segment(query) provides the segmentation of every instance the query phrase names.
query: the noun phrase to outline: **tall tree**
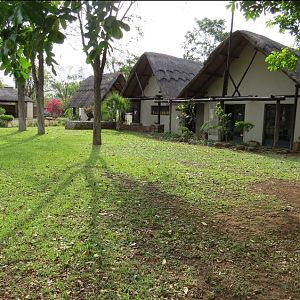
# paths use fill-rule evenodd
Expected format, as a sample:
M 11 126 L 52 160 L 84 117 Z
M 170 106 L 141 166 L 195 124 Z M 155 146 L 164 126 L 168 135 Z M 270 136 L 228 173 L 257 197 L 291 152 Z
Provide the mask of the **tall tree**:
M 77 90 L 79 87 L 80 82 L 83 78 L 81 73 L 80 72 L 76 74 L 72 75 L 63 76 L 59 74 L 55 77 L 50 74 L 51 73 L 46 72 L 45 81 L 45 96 L 48 98 L 57 98 L 61 100 L 62 102 L 63 108 L 65 109 L 67 108 L 71 98 Z
M 87 57 L 86 62 L 92 65 L 94 76 L 94 113 L 93 136 L 93 145 L 101 145 L 101 91 L 100 86 L 102 81 L 103 73 L 106 62 L 108 51 L 112 49 L 111 45 L 114 39 L 121 39 L 123 36 L 123 30 L 129 31 L 130 27 L 123 21 L 126 21 L 126 16 L 131 7 L 134 2 L 118 1 L 80 1 L 83 9 L 80 10 L 77 15 L 79 20 L 81 32 L 83 49 Z
M 28 19 L 31 25 L 32 33 L 30 37 L 31 51 L 32 76 L 33 78 L 35 88 L 37 104 L 38 128 L 38 134 L 45 134 L 44 115 L 44 79 L 45 75 L 44 66 L 44 60 L 47 65 L 52 67 L 52 72 L 56 74 L 54 67 L 57 63 L 54 59 L 53 46 L 55 43 L 60 44 L 64 43 L 65 35 L 60 30 L 61 28 L 66 29 L 67 23 L 76 20 L 75 16 L 70 15 L 71 10 L 68 6 L 72 3 L 66 1 L 61 3 L 56 1 L 36 1 L 27 3 L 31 7 L 26 7 L 26 3 L 23 3 L 28 15 Z
M 203 62 L 207 59 L 211 52 L 216 48 L 218 44 L 226 39 L 229 35 L 229 33 L 225 31 L 226 23 L 225 19 L 214 19 L 205 18 L 201 19 L 195 19 L 196 24 L 193 29 L 185 34 L 185 38 L 183 46 L 184 54 L 185 59 L 193 60 Z
M 111 56 L 109 60 L 107 62 L 107 69 L 111 72 L 121 72 L 126 77 L 124 78 L 128 78 L 131 70 L 138 60 L 139 56 L 136 55 L 131 53 L 127 50 L 125 50 L 122 54 L 124 55 L 120 58 L 116 56 Z
M 30 64 L 28 61 L 30 54 L 29 48 L 29 43 L 27 38 L 30 31 L 30 27 L 22 21 L 24 21 L 19 1 L 15 3 L 0 1 L 0 56 L 1 68 L 6 76 L 8 73 L 14 77 L 18 90 L 18 109 L 19 131 L 26 131 L 25 87 L 25 83 L 29 76 L 30 68 Z
M 26 130 L 25 107 L 25 82 L 29 75 L 31 68 L 35 88 L 38 110 L 38 134 L 45 134 L 44 123 L 44 59 L 52 68 L 55 73 L 54 66 L 55 62 L 54 55 L 52 51 L 54 43 L 62 43 L 65 37 L 60 31 L 60 26 L 66 28 L 67 21 L 72 21 L 76 19 L 75 17 L 70 15 L 71 11 L 68 6 L 77 4 L 72 4 L 68 1 L 63 2 L 53 1 L 12 1 L 8 2 L 0 1 L 0 36 L 2 44 L 0 48 L 0 59 L 2 63 L 2 68 L 8 73 L 13 74 L 18 87 L 19 105 L 19 130 Z M 38 61 L 38 66 L 34 66 L 36 57 Z
M 127 79 L 131 70 L 138 60 L 140 56 L 139 50 L 139 44 L 144 35 L 143 29 L 141 24 L 142 20 L 141 16 L 132 13 L 129 17 L 128 24 L 130 27 L 131 35 L 126 38 L 125 36 L 121 43 L 114 43 L 114 47 L 113 52 L 109 58 L 108 56 L 106 68 L 109 72 L 122 72 Z M 136 49 L 130 51 L 127 49 Z
M 299 48 L 300 42 L 300 1 L 231 1 L 228 7 L 233 8 L 239 8 L 243 13 L 247 20 L 251 19 L 255 20 L 262 14 L 269 14 L 273 15 L 273 18 L 267 22 L 267 26 L 279 25 L 279 32 L 288 32 L 295 37 L 296 44 Z M 295 54 L 293 49 L 288 48 L 284 48 L 279 51 L 274 51 L 265 59 L 269 64 L 268 70 L 277 70 L 286 68 L 291 71 L 295 71 L 298 63 L 298 58 Z

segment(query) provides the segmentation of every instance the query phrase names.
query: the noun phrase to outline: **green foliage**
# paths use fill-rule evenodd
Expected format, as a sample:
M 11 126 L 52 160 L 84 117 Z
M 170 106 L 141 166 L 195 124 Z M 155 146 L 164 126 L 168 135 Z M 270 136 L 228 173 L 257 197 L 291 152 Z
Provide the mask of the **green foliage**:
M 123 98 L 122 96 L 117 93 L 113 92 L 112 94 L 108 95 L 105 99 L 102 104 L 103 113 L 107 113 L 110 121 L 120 121 L 122 113 L 125 113 L 129 107 L 129 103 L 127 99 Z
M 57 98 L 61 100 L 62 101 L 63 109 L 66 110 L 70 102 L 70 100 L 74 94 L 78 89 L 80 84 L 80 82 L 82 79 L 82 75 L 79 73 L 75 75 L 67 75 L 66 78 L 55 77 L 48 73 L 46 73 L 45 80 L 45 90 L 46 98 Z M 60 70 L 60 74 L 64 71 Z
M 243 133 L 248 132 L 254 128 L 256 126 L 250 122 L 240 121 L 236 121 L 234 127 L 235 125 L 235 128 Z
M 70 15 L 71 9 L 57 1 L 0 1 L 0 8 L 1 13 L 0 24 L 0 57 L 1 67 L 5 72 L 5 74 L 12 74 L 17 81 L 24 82 L 29 76 L 31 65 L 29 61 L 31 57 L 35 57 L 37 52 L 45 51 L 46 55 L 46 64 L 52 67 L 53 72 L 55 72 L 54 67 L 55 62 L 54 58 L 53 47 L 53 43 L 62 43 L 65 37 L 59 30 L 61 26 L 65 28 L 67 21 L 74 21 L 76 18 Z
M 5 111 L 6 112 L 4 108 L 0 107 L 0 127 L 8 127 L 8 123 L 12 121 L 15 118 L 11 115 L 5 115 Z
M 177 109 L 180 110 L 180 113 L 177 118 L 179 119 L 179 124 L 181 127 L 185 127 L 189 129 L 192 133 L 194 131 L 195 127 L 196 114 L 195 107 L 196 107 L 195 103 L 189 102 L 191 103 L 181 104 L 177 106 Z
M 269 14 L 273 15 L 273 19 L 269 20 L 267 23 L 268 26 L 278 25 L 280 32 L 288 31 L 293 36 L 294 36 L 298 45 L 300 44 L 300 34 L 299 29 L 300 21 L 300 2 L 298 1 L 232 1 L 230 5 L 234 5 L 242 11 L 247 20 L 251 19 L 255 20 L 262 14 Z M 284 48 L 279 51 L 274 51 L 266 58 L 266 62 L 270 64 L 268 68 L 270 71 L 283 70 L 295 71 L 298 63 L 298 58 L 295 54 L 292 49 Z
M 202 19 L 195 19 L 196 25 L 192 30 L 187 32 L 185 36 L 185 40 L 183 46 L 185 59 L 193 60 L 203 62 L 207 59 L 211 52 L 216 48 L 218 44 L 225 40 L 229 35 L 225 30 L 226 21 L 223 19 L 214 19 L 204 18 Z
M 284 48 L 280 50 L 282 51 L 272 51 L 270 55 L 266 57 L 265 61 L 269 64 L 268 69 L 268 70 L 273 71 L 281 70 L 286 69 L 290 71 L 296 71 L 296 70 L 298 63 L 298 58 L 292 50 L 288 48 Z
M 278 25 L 281 33 L 282 32 L 288 31 L 291 35 L 295 36 L 297 42 L 299 43 L 300 39 L 299 27 L 300 13 L 300 5 L 298 1 L 237 1 L 236 3 L 244 15 L 247 20 L 252 19 L 256 19 L 262 14 L 270 14 L 274 15 L 273 19 L 267 22 L 268 26 Z
M 131 70 L 138 60 L 139 58 L 140 57 L 134 54 L 128 53 L 127 54 L 124 59 L 119 59 L 116 57 L 112 56 L 111 59 L 108 60 L 108 68 L 113 72 L 120 72 L 126 77 L 124 78 L 128 78 Z
M 211 129 L 218 129 L 219 127 L 218 125 L 214 125 L 209 121 L 204 122 L 201 126 L 200 125 L 199 132 L 203 139 L 204 138 L 208 138 L 208 134 Z
M 0 115 L 4 115 L 6 111 L 3 107 L 0 107 Z
M 215 113 L 218 118 L 219 122 L 218 127 L 217 127 L 220 131 L 221 136 L 221 140 L 225 139 L 226 141 L 228 140 L 228 136 L 230 133 L 231 128 L 230 127 L 230 119 L 232 115 L 231 113 L 227 114 L 225 112 L 221 104 L 222 103 L 217 103 L 215 110 Z
M 121 39 L 123 36 L 123 31 L 129 31 L 130 29 L 129 25 L 123 21 L 124 17 L 118 18 L 118 13 L 120 9 L 121 1 L 80 1 L 82 6 L 84 6 L 86 11 L 85 24 L 82 23 L 82 15 L 78 14 L 81 25 L 81 30 L 83 45 L 83 49 L 87 56 L 86 62 L 89 64 L 93 64 L 95 60 L 105 52 L 108 48 L 112 49 L 110 44 L 116 39 Z
M 188 127 L 182 126 L 180 128 L 181 132 L 180 139 L 181 141 L 186 142 L 195 137 L 195 135 Z
M 68 108 L 64 110 L 64 117 L 70 120 L 79 120 L 80 118 L 78 111 L 79 110 L 76 110 L 76 114 L 74 116 L 73 112 L 73 108 Z
M 4 115 L 0 115 L 0 118 L 1 120 L 9 122 L 13 120 L 15 118 L 11 115 L 7 115 L 3 114 Z

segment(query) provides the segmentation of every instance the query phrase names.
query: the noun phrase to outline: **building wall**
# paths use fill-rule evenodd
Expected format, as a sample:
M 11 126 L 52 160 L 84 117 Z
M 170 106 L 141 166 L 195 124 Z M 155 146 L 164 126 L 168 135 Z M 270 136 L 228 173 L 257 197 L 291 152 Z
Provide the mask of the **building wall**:
M 79 116 L 81 121 L 87 121 L 88 118 L 85 112 L 84 113 L 84 108 L 79 108 Z
M 27 102 L 27 119 L 33 119 L 33 102 Z
M 153 101 L 155 100 L 142 100 L 141 103 L 141 108 L 140 121 L 143 125 L 147 126 L 155 124 L 158 120 L 158 116 L 156 115 L 152 115 L 151 112 L 151 106 L 155 106 L 159 105 Z M 150 97 L 152 97 L 158 94 L 160 90 L 159 86 L 155 77 L 151 76 L 144 90 L 144 95 Z M 172 109 L 171 131 L 177 133 L 179 132 L 179 121 L 177 118 L 179 111 L 176 110 L 177 106 L 173 104 Z M 164 125 L 164 130 L 165 132 L 169 131 L 169 115 L 161 115 L 160 119 L 160 123 Z M 162 106 L 166 105 L 169 106 L 166 104 L 162 104 Z
M 251 95 L 256 96 L 284 95 L 286 94 L 293 95 L 295 91 L 295 83 L 290 79 L 281 71 L 273 71 L 271 72 L 267 70 L 267 63 L 264 62 L 265 57 L 262 53 L 258 52 L 251 67 L 245 77 L 239 89 L 242 96 L 247 96 Z M 251 140 L 255 140 L 262 144 L 263 134 L 265 104 L 275 104 L 275 101 L 260 102 L 250 101 L 242 101 L 237 104 L 245 104 L 245 121 L 253 123 L 256 126 L 244 136 L 244 142 Z M 255 49 L 249 44 L 242 52 L 239 58 L 234 60 L 231 64 L 230 69 L 230 73 L 236 84 L 238 84 L 252 58 Z M 218 78 L 212 83 L 208 89 L 208 95 L 222 95 L 223 78 Z M 298 105 L 296 123 L 296 128 L 294 138 L 295 142 L 300 136 L 300 105 Z M 203 118 L 204 122 L 209 120 L 209 114 L 216 104 L 204 104 Z M 228 95 L 232 95 L 234 91 L 234 87 L 231 81 L 229 79 L 228 90 Z M 293 99 L 289 99 L 281 102 L 283 104 L 294 104 Z M 216 140 L 215 133 L 208 137 Z M 234 104 L 238 102 L 227 102 L 224 104 Z

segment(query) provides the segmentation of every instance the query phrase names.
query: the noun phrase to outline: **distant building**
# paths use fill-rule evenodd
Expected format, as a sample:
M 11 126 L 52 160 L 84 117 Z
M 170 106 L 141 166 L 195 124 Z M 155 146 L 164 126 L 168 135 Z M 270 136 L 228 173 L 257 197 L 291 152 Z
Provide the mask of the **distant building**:
M 69 105 L 70 108 L 79 108 L 79 113 L 80 119 L 84 121 L 88 119 L 88 117 L 84 110 L 87 108 L 93 107 L 94 103 L 94 76 L 90 76 L 81 82 L 79 88 L 72 98 Z M 101 95 L 102 101 L 106 97 L 112 92 L 120 93 L 125 85 L 126 80 L 122 73 L 117 72 L 115 73 L 104 74 L 102 79 L 101 86 Z
M 236 121 L 243 121 L 253 123 L 255 127 L 241 137 L 243 142 L 256 141 L 263 145 L 273 146 L 275 137 L 275 119 L 278 115 L 278 146 L 291 148 L 293 143 L 300 143 L 300 105 L 297 106 L 297 96 L 296 87 L 300 85 L 299 74 L 300 64 L 297 72 L 277 71 L 268 71 L 265 59 L 273 50 L 278 51 L 285 46 L 266 37 L 252 32 L 240 30 L 232 33 L 229 78 L 227 94 L 228 100 L 224 101 L 226 113 L 231 114 L 231 124 L 234 125 Z M 226 64 L 229 39 L 227 39 L 212 52 L 201 70 L 182 91 L 179 96 L 189 99 L 199 99 L 196 105 L 196 133 L 199 133 L 201 125 L 208 121 L 215 124 L 218 122 L 215 112 L 216 101 L 211 101 L 215 97 L 222 97 L 224 81 L 224 72 Z M 211 131 L 208 138 L 217 141 L 220 137 L 217 131 Z M 239 133 L 233 130 L 231 136 L 233 140 L 239 138 Z M 273 97 L 286 95 L 286 100 L 278 101 Z
M 163 104 L 159 107 L 153 98 L 158 97 L 162 99 L 176 98 L 181 91 L 199 71 L 201 68 L 201 63 L 159 53 L 145 52 L 139 59 L 132 70 L 122 93 L 123 97 L 131 99 L 131 103 L 132 123 L 139 123 L 145 126 L 153 125 L 158 123 L 164 125 L 164 131 L 169 131 L 169 104 Z M 179 112 L 174 104 L 171 113 L 171 123 L 172 131 L 179 132 L 179 121 L 177 117 Z
M 3 87 L 5 88 L 0 88 L 0 107 L 4 108 L 6 110 L 6 114 L 8 114 L 12 115 L 16 118 L 18 118 L 18 90 L 14 88 L 10 87 Z M 25 96 L 26 112 L 26 118 L 28 119 L 32 119 L 33 117 L 33 101 L 29 97 Z

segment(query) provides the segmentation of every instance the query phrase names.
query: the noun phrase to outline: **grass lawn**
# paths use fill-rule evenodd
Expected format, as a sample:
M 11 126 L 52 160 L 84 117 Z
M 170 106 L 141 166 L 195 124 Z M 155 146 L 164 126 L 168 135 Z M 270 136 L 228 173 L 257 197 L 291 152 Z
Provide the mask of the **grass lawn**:
M 36 136 L 36 128 L 30 128 L 26 133 L 17 133 L 15 128 L 0 130 L 0 299 L 300 299 L 300 158 L 295 156 L 277 155 L 269 156 L 208 147 L 155 140 L 141 134 L 134 134 L 112 131 L 103 131 L 104 146 L 91 148 L 91 131 L 66 131 L 61 127 L 49 127 L 45 136 Z

